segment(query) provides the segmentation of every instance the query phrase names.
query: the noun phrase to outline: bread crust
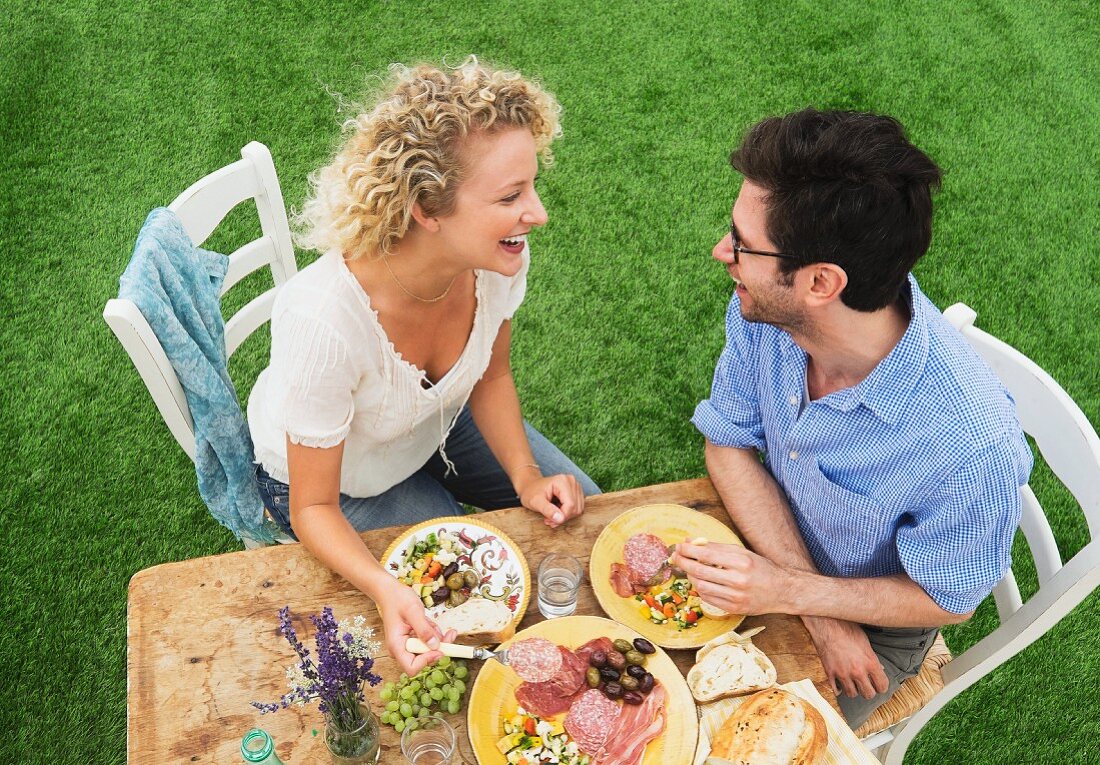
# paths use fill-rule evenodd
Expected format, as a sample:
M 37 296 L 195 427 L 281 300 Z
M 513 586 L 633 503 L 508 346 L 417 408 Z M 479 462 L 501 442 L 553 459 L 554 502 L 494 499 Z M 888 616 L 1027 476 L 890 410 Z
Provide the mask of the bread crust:
M 774 688 L 753 694 L 722 725 L 712 743 L 711 756 L 725 759 L 738 765 L 819 765 L 823 762 L 828 745 L 828 735 L 825 720 L 814 706 L 796 695 L 779 688 Z M 777 754 L 776 749 L 791 749 L 789 738 L 797 735 L 797 742 L 790 753 Z M 787 739 L 785 748 L 775 743 L 782 739 Z M 790 730 L 797 725 L 798 730 Z
M 750 642 L 746 641 L 742 643 L 730 642 L 705 647 L 697 653 L 697 662 L 688 673 L 687 680 L 693 697 L 701 704 L 732 696 L 738 696 L 760 691 L 775 685 L 777 678 L 776 669 L 766 654 Z

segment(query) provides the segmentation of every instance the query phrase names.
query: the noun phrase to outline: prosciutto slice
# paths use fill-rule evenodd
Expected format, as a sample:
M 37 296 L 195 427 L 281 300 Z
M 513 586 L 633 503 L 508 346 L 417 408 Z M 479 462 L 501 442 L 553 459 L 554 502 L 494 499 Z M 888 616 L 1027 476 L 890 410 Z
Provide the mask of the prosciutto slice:
M 658 684 L 649 693 L 642 704 L 635 706 L 624 704 L 618 718 L 614 722 L 604 744 L 596 754 L 594 761 L 596 765 L 640 765 L 647 744 L 658 737 L 664 730 L 666 714 L 664 709 L 665 693 L 664 687 Z

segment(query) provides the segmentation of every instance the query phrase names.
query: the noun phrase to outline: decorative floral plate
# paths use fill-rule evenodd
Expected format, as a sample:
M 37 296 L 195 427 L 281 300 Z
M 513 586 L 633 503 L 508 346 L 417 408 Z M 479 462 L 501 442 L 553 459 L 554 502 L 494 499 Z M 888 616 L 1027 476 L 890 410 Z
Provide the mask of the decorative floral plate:
M 530 571 L 524 556 L 515 542 L 500 530 L 474 516 L 434 518 L 411 527 L 394 540 L 381 557 L 382 566 L 397 578 L 405 565 L 408 552 L 432 533 L 438 537 L 444 532 L 455 542 L 451 551 L 460 567 L 472 569 L 477 573 L 477 583 L 464 589 L 470 596 L 504 602 L 515 615 L 514 620 L 517 626 L 523 618 L 531 596 L 532 585 Z M 429 613 L 437 612 L 448 607 L 446 602 L 429 607 Z

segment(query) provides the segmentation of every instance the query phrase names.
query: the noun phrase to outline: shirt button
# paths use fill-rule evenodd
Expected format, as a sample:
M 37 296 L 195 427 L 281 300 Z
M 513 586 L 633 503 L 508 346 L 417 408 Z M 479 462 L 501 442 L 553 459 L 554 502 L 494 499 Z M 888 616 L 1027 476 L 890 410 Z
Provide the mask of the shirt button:
M 791 395 L 788 400 L 789 400 L 789 403 L 793 406 L 798 404 L 799 400 L 797 396 L 793 395 Z
M 799 457 L 799 452 L 793 450 L 789 452 L 789 457 L 793 460 L 797 460 Z

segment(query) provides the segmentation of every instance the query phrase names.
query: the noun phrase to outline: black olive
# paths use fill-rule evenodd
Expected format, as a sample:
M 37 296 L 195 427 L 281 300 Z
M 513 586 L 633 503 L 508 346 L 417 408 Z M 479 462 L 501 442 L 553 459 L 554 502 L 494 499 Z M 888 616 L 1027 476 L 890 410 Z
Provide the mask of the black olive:
M 607 683 L 603 687 L 603 692 L 609 699 L 616 700 L 623 697 L 624 693 L 622 686 L 617 682 L 612 681 Z
M 621 653 L 617 651 L 611 651 L 607 653 L 607 665 L 617 670 L 621 670 L 627 665 L 626 657 Z
M 649 693 L 654 686 L 655 682 L 653 675 L 647 672 L 639 680 L 638 690 L 644 693 Z
M 633 644 L 636 650 L 643 654 L 653 654 L 656 650 L 651 642 L 643 638 L 639 637 L 634 639 Z
M 431 598 L 434 603 L 438 605 L 446 601 L 451 591 L 446 587 L 440 587 L 431 593 Z
M 606 665 L 607 661 L 607 655 L 604 651 L 598 650 L 594 650 L 590 656 L 589 661 L 590 665 L 597 668 L 600 668 Z
M 627 667 L 627 674 L 632 677 L 639 680 L 647 673 L 644 667 L 640 665 L 631 665 Z
M 598 670 L 600 675 L 605 681 L 612 682 L 618 681 L 620 677 L 620 672 L 612 667 L 603 667 Z
M 450 563 L 447 567 L 443 569 L 442 576 L 445 579 L 458 571 L 458 565 L 457 561 Z
M 642 704 L 644 700 L 643 694 L 636 690 L 627 690 L 622 692 L 622 698 L 624 702 L 634 705 Z

